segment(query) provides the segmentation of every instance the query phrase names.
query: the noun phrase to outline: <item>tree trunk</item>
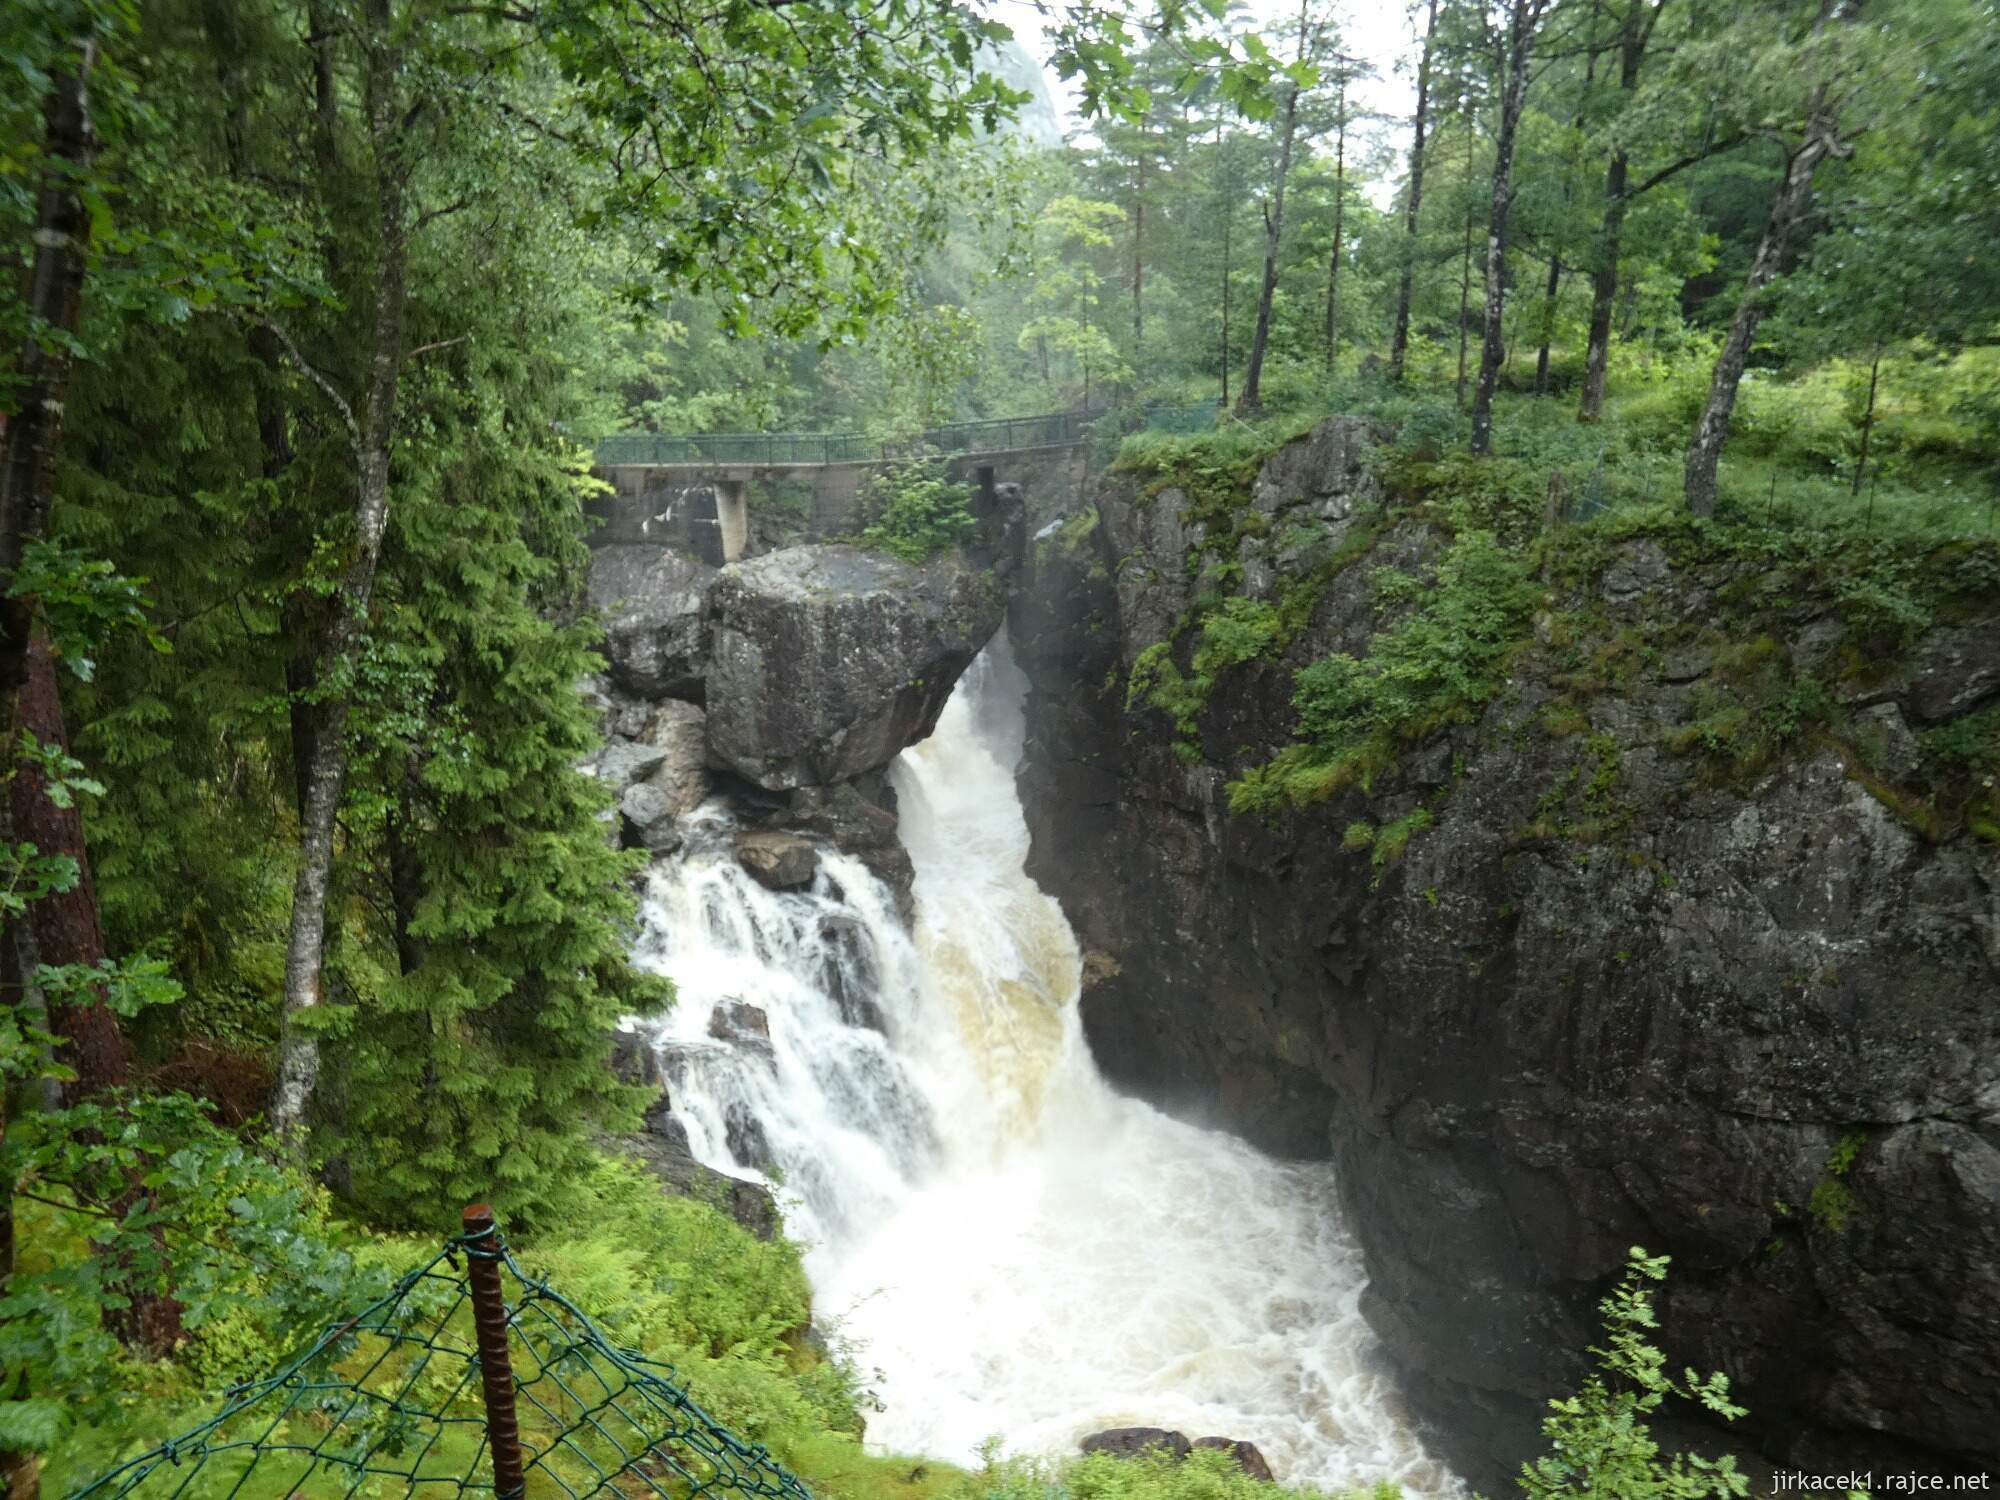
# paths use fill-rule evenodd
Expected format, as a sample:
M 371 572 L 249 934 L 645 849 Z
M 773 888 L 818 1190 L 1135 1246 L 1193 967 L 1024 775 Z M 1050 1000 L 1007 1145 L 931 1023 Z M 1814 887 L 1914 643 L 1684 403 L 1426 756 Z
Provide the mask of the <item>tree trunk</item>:
M 1295 84 L 1288 94 L 1280 133 L 1279 152 L 1271 199 L 1266 211 L 1266 252 L 1257 315 L 1244 381 L 1236 409 L 1239 414 L 1252 413 L 1261 406 L 1261 369 L 1268 347 L 1283 223 L 1284 195 L 1290 168 L 1296 127 L 1300 90 Z M 1308 14 L 1306 3 L 1301 3 L 1299 19 L 1299 55 L 1302 60 L 1307 52 Z
M 1813 176 L 1824 159 L 1838 149 L 1837 119 L 1824 83 L 1812 92 L 1803 142 L 1789 160 L 1712 377 L 1710 389 L 1687 451 L 1685 465 L 1685 494 L 1689 511 L 1696 516 L 1712 516 L 1717 501 L 1719 464 L 1739 387 L 1763 312 L 1762 293 L 1779 272 L 1790 238 L 1809 196 Z
M 1232 254 L 1230 205 L 1225 201 L 1221 215 L 1222 241 L 1221 313 L 1220 342 L 1221 365 L 1220 380 L 1220 406 L 1225 409 L 1229 406 L 1231 299 Z M 1222 125 L 1217 123 L 1217 151 L 1219 168 L 1222 146 Z
M 340 599 L 318 655 L 316 686 L 334 685 L 354 661 L 364 637 L 389 504 L 390 452 L 403 351 L 407 249 L 402 152 L 393 97 L 401 58 L 391 39 L 390 0 L 369 0 L 363 12 L 368 27 L 365 101 L 373 150 L 378 247 L 368 388 L 362 416 L 350 425 L 357 465 L 354 553 L 343 577 Z M 349 704 L 342 686 L 320 707 L 310 752 L 298 866 L 286 955 L 278 1076 L 272 1106 L 272 1124 L 293 1151 L 303 1150 L 303 1121 L 320 1071 L 318 1039 L 304 1019 L 322 1000 L 326 921 L 336 823 L 347 766 L 346 734 Z
M 1619 285 L 1618 269 L 1622 250 L 1622 232 L 1628 206 L 1629 159 L 1622 143 L 1613 148 L 1606 170 L 1604 216 L 1593 271 L 1593 297 L 1587 341 L 1585 379 L 1578 412 L 1578 422 L 1591 423 L 1601 419 L 1608 369 L 1608 352 Z M 1648 17 L 1642 0 L 1627 0 L 1619 39 L 1621 91 L 1628 99 L 1636 90 L 1646 49 L 1665 0 L 1655 0 Z
M 1345 139 L 1347 121 L 1345 103 L 1345 76 L 1340 82 L 1336 108 L 1336 161 L 1335 198 L 1326 310 L 1325 349 L 1326 368 L 1331 373 L 1335 366 L 1339 335 L 1338 294 L 1343 247 L 1345 180 L 1344 171 Z
M 1429 0 L 1427 21 L 1420 59 L 1411 151 L 1408 197 L 1406 205 L 1404 247 L 1388 372 L 1391 383 L 1401 384 L 1405 373 L 1422 193 L 1425 143 L 1428 121 L 1429 81 L 1438 10 L 1437 0 Z
M 1470 273 L 1474 224 L 1469 203 L 1465 222 L 1461 269 L 1461 292 L 1458 320 L 1459 335 L 1456 386 L 1456 403 L 1461 412 L 1466 405 Z M 1467 180 L 1469 184 L 1474 156 L 1474 142 L 1472 122 L 1468 115 L 1467 124 Z
M 1548 391 L 1551 345 L 1562 271 L 1560 256 L 1552 256 L 1545 292 L 1542 338 L 1538 349 L 1534 393 L 1538 397 L 1546 396 Z
M 1492 179 L 1485 277 L 1482 358 L 1472 411 L 1472 452 L 1482 455 L 1491 453 L 1492 403 L 1504 358 L 1505 258 L 1513 192 L 1512 168 L 1519 123 L 1524 108 L 1532 45 L 1545 0 L 1511 0 L 1508 11 L 1508 34 L 1503 64 L 1504 76 Z
M 1626 188 L 1629 166 L 1624 150 L 1613 151 L 1606 175 L 1606 205 L 1593 276 L 1593 296 L 1588 335 L 1585 376 L 1578 414 L 1578 422 L 1593 423 L 1601 418 L 1607 378 L 1609 347 L 1619 285 L 1618 264 L 1622 249 L 1622 229 L 1627 207 Z
M 46 782 L 34 765 L 19 764 L 11 791 L 15 838 L 32 843 L 42 855 L 66 856 L 76 862 L 77 878 L 70 890 L 46 894 L 29 907 L 26 917 L 41 964 L 97 966 L 106 956 L 97 901 L 79 806 L 58 806 L 47 794 Z M 76 1075 L 63 1088 L 66 1105 L 130 1082 L 133 1056 L 117 1020 L 100 991 L 80 1004 L 50 1002 L 50 1030 L 66 1042 L 62 1057 Z M 46 635 L 38 630 L 31 639 L 26 680 L 17 698 L 16 724 L 43 744 L 68 751 L 69 743 L 60 703 L 53 650 Z
M 90 221 L 77 185 L 88 179 L 97 146 L 89 112 L 87 80 L 96 58 L 96 42 L 82 41 L 74 68 L 56 77 L 45 111 L 45 169 L 36 208 L 35 255 L 23 291 L 23 307 L 31 320 L 57 335 L 51 338 L 26 337 L 15 364 L 19 406 L 4 428 L 4 450 L 0 450 L 0 715 L 6 714 L 25 679 L 33 616 L 32 600 L 8 592 L 29 544 L 41 537 L 48 517 L 72 364 L 71 341 L 78 327 Z
M 1880 365 L 1883 351 L 1882 343 L 1878 340 L 1874 346 L 1871 357 L 1870 375 L 1856 467 L 1853 476 L 1851 493 L 1857 498 L 1861 490 L 1869 456 L 1872 429 L 1875 424 Z
M 1145 166 L 1143 139 L 1136 160 L 1136 173 L 1133 206 L 1132 294 L 1133 300 L 1133 366 L 1136 372 L 1141 366 L 1143 342 L 1143 254 Z

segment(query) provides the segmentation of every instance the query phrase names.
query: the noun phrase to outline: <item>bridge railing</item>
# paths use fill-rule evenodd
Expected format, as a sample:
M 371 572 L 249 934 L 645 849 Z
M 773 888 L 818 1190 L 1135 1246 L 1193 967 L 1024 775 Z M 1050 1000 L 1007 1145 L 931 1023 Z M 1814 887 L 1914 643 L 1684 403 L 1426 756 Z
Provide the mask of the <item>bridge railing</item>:
M 968 421 L 931 428 L 905 443 L 882 443 L 860 433 L 721 433 L 690 435 L 627 434 L 598 437 L 593 444 L 599 466 L 706 464 L 760 467 L 889 461 L 925 451 L 954 455 L 1062 446 L 1085 441 L 1102 410 L 1073 410 L 1059 413 Z

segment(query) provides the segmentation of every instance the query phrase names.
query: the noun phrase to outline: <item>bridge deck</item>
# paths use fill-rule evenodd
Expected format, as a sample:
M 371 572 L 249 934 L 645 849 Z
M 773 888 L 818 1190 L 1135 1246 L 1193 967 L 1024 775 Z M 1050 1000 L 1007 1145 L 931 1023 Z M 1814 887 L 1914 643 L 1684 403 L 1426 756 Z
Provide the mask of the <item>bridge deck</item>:
M 861 433 L 728 433 L 695 435 L 631 434 L 600 437 L 593 442 L 598 467 L 726 467 L 765 470 L 877 464 L 926 452 L 950 456 L 1016 453 L 1075 445 L 1088 440 L 1101 410 L 1075 410 L 1034 416 L 987 419 L 928 429 L 911 442 L 883 443 Z

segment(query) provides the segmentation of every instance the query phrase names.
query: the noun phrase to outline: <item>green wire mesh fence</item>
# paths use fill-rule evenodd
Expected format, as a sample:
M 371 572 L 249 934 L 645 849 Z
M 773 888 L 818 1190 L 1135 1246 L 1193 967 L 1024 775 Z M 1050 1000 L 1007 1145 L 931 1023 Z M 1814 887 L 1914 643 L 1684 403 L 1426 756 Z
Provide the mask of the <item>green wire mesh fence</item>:
M 489 1215 L 468 1209 L 466 1232 L 451 1239 L 434 1259 L 403 1277 L 382 1299 L 328 1331 L 289 1364 L 268 1377 L 230 1389 L 222 1408 L 206 1421 L 73 1492 L 69 1500 L 318 1500 L 322 1497 L 490 1496 L 497 1500 L 742 1494 L 773 1500 L 813 1500 L 808 1490 L 760 1445 L 748 1444 L 703 1412 L 666 1366 L 612 1344 L 581 1309 L 516 1263 Z

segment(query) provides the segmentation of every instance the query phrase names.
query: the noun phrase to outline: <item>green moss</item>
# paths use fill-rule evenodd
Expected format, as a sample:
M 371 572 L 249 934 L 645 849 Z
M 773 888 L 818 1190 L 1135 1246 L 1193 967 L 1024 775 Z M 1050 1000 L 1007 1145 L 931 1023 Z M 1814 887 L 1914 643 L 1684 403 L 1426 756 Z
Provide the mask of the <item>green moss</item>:
M 1504 684 L 1506 660 L 1525 642 L 1525 625 L 1538 591 L 1521 557 L 1504 549 L 1490 533 L 1470 532 L 1458 538 L 1440 562 L 1431 585 L 1413 590 L 1392 586 L 1393 597 L 1410 601 L 1407 614 L 1377 634 L 1364 658 L 1337 652 L 1299 670 L 1293 698 L 1300 740 L 1265 767 L 1255 768 L 1230 785 L 1231 807 L 1237 811 L 1275 812 L 1285 806 L 1303 806 L 1371 776 L 1391 759 L 1397 744 L 1422 739 L 1448 724 L 1470 718 Z
M 1403 817 L 1383 826 L 1375 836 L 1372 863 L 1379 869 L 1393 865 L 1402 855 L 1410 841 L 1420 832 L 1432 826 L 1434 817 L 1427 807 L 1419 807 Z

